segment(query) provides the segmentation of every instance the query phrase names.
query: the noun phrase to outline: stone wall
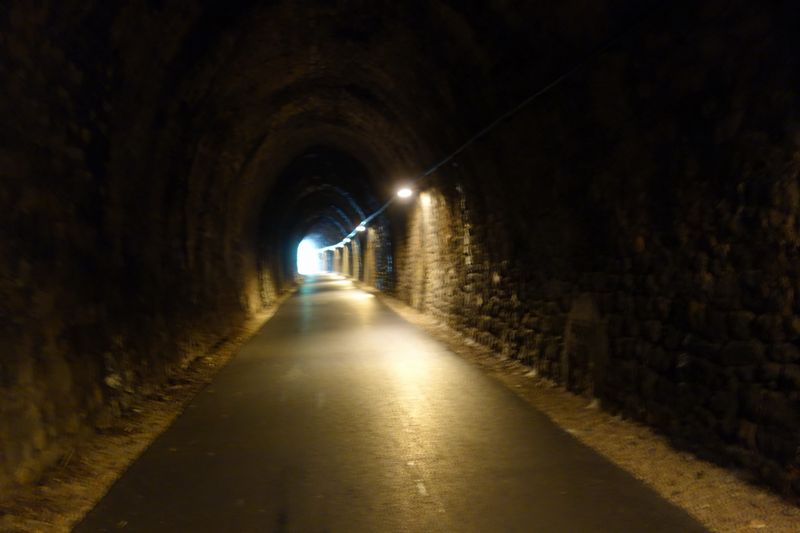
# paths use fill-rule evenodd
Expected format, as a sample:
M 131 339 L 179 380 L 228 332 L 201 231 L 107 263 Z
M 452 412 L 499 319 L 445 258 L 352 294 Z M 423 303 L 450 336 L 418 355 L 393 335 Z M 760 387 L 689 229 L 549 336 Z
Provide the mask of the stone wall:
M 378 232 L 373 228 L 368 228 L 363 237 L 359 236 L 363 243 L 363 275 L 361 279 L 364 283 L 371 287 L 376 287 L 378 283 L 376 268 L 377 258 L 377 238 Z
M 286 283 L 264 269 L 241 276 L 233 237 L 211 233 L 210 223 L 222 209 L 214 204 L 215 193 L 190 186 L 191 163 L 178 145 L 189 140 L 180 132 L 179 118 L 166 111 L 171 102 L 158 102 L 166 71 L 161 62 L 137 54 L 154 42 L 144 39 L 132 40 L 114 24 L 128 16 L 135 33 L 138 7 L 116 3 L 69 2 L 12 2 L 0 7 L 0 115 L 4 126 L 0 132 L 0 445 L 0 499 L 16 485 L 34 481 L 43 469 L 59 461 L 79 440 L 94 431 L 102 431 L 128 408 L 135 397 L 152 393 L 179 368 L 212 349 L 258 307 L 272 304 Z M 165 57 L 175 53 L 174 40 L 183 36 L 188 19 L 160 35 L 158 26 L 150 28 L 152 41 L 159 42 Z M 202 169 L 211 164 L 198 147 L 196 155 Z
M 579 393 L 600 397 L 605 408 L 653 425 L 680 446 L 722 463 L 744 466 L 783 492 L 800 492 L 800 249 L 798 218 L 800 214 L 800 108 L 796 34 L 789 26 L 789 5 L 770 11 L 742 2 L 670 11 L 640 32 L 627 36 L 480 142 L 426 183 L 407 214 L 407 228 L 397 243 L 397 294 L 406 302 L 437 317 L 499 353 L 520 360 Z

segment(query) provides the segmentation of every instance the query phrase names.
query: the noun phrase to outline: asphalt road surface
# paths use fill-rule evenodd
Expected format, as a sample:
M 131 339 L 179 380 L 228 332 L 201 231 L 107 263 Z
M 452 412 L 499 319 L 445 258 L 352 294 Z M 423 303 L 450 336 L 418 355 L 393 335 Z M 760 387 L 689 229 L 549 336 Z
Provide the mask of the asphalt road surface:
M 570 436 L 503 386 L 457 356 L 343 278 L 324 276 L 309 280 L 219 374 L 164 434 L 137 460 L 77 528 L 77 532 L 123 531 L 128 532 L 415 532 L 689 532 L 705 530 L 683 512 Z

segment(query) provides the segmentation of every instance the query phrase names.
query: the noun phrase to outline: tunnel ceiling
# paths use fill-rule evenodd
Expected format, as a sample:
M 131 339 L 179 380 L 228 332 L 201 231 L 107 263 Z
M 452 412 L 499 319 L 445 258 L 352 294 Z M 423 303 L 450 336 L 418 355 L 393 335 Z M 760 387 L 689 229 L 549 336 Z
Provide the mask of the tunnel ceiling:
M 336 243 L 379 206 L 374 189 L 373 176 L 353 157 L 340 151 L 322 147 L 312 147 L 289 164 L 278 177 L 262 212 L 260 239 L 270 239 L 273 248 L 279 249 L 282 243 L 286 243 L 290 248 L 306 236 L 314 236 L 317 243 L 323 245 Z
M 150 2 L 82 8 L 86 26 L 110 21 L 111 39 L 122 66 L 108 71 L 110 92 L 108 105 L 114 109 L 116 146 L 151 146 L 153 157 L 148 161 L 130 161 L 132 154 L 123 148 L 111 153 L 119 208 L 132 193 L 164 204 L 167 219 L 181 195 L 186 195 L 185 221 L 165 221 L 149 230 L 163 232 L 163 225 L 189 227 L 187 249 L 211 246 L 248 247 L 261 226 L 292 228 L 283 235 L 296 239 L 298 233 L 313 232 L 335 242 L 342 236 L 339 224 L 353 226 L 353 204 L 368 212 L 391 195 L 398 180 L 417 174 L 554 71 L 610 30 L 605 25 L 576 25 L 574 5 L 547 9 L 496 2 L 305 2 Z M 319 159 L 335 166 L 348 158 L 359 176 L 347 175 L 346 168 L 315 172 L 307 161 L 321 147 Z M 572 42 L 562 32 L 558 48 L 541 49 L 535 44 L 548 42 L 548 25 L 571 28 Z M 145 194 L 129 177 L 140 169 L 154 176 L 153 190 Z M 216 244 L 203 241 L 203 230 L 226 236 Z M 535 21 L 538 34 L 519 20 Z M 280 195 L 270 200 L 270 192 L 277 187 Z
M 347 213 L 350 202 L 330 204 L 334 189 L 363 209 L 375 206 L 378 198 L 385 198 L 392 187 L 391 177 L 418 171 L 420 159 L 430 159 L 447 131 L 431 117 L 445 109 L 454 109 L 452 90 L 416 37 L 421 13 L 416 9 L 381 6 L 374 9 L 339 10 L 319 4 L 299 9 L 295 5 L 242 5 L 221 24 L 218 9 L 203 10 L 186 30 L 184 42 L 177 44 L 173 63 L 182 67 L 176 72 L 168 67 L 171 76 L 182 76 L 169 84 L 176 90 L 173 97 L 158 100 L 182 108 L 204 153 L 211 151 L 217 167 L 209 177 L 207 168 L 192 174 L 200 188 L 212 187 L 239 209 L 231 210 L 231 228 L 247 227 L 261 213 L 269 191 L 277 185 L 282 191 L 274 201 L 284 206 L 298 204 L 298 221 L 288 225 L 300 224 L 317 209 L 334 205 Z M 326 147 L 317 160 L 336 164 L 328 155 L 337 152 L 365 169 L 358 178 L 346 175 L 347 169 L 312 171 L 313 147 Z M 314 200 L 315 189 L 328 200 Z M 299 175 L 305 163 L 308 175 Z M 284 187 L 281 179 L 293 181 Z
M 0 12 L 1 21 L 15 32 L 8 42 L 9 71 L 8 95 L 28 103 L 6 112 L 24 124 L 39 124 L 36 131 L 7 139 L 43 168 L 29 169 L 32 175 L 61 175 L 79 160 L 77 170 L 55 188 L 43 187 L 43 195 L 71 194 L 80 200 L 61 206 L 65 218 L 76 218 L 90 237 L 73 240 L 90 264 L 97 249 L 109 250 L 98 262 L 69 276 L 86 276 L 93 269 L 136 280 L 131 290 L 144 283 L 184 285 L 187 294 L 201 290 L 214 299 L 219 291 L 209 279 L 220 272 L 240 292 L 257 274 L 259 260 L 287 262 L 286 254 L 304 234 L 317 234 L 324 245 L 336 242 L 363 217 L 392 196 L 398 183 L 430 167 L 478 130 L 579 60 L 650 7 L 631 0 L 601 4 L 576 0 L 545 5 L 501 1 L 313 2 L 186 0 L 131 0 L 116 2 L 47 1 L 38 7 L 16 0 Z M 456 171 L 435 176 L 445 187 L 471 180 L 491 190 L 478 172 L 465 174 Z M 65 74 L 57 88 L 41 73 L 45 71 Z M 40 102 L 54 102 L 43 113 Z M 205 281 L 198 284 L 185 270 Z M 63 238 L 51 247 L 66 246 Z M 39 139 L 49 138 L 44 150 Z

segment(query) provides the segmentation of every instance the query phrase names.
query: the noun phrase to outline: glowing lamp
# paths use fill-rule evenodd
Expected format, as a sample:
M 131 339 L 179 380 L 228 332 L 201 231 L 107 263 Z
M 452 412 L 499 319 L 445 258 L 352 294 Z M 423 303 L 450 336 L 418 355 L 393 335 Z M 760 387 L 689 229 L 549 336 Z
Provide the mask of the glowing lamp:
M 362 224 L 361 224 L 357 226 L 356 229 L 357 232 L 362 232 L 366 231 L 366 226 Z
M 401 198 L 409 198 L 413 193 L 411 189 L 409 188 L 401 188 L 401 189 L 397 191 L 397 196 Z

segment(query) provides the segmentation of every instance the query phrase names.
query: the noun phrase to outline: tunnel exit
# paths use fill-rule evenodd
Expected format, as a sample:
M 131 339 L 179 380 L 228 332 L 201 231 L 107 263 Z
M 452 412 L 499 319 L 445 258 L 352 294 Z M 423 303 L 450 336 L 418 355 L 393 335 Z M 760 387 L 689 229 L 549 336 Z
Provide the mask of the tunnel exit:
M 298 244 L 297 251 L 297 272 L 301 275 L 313 275 L 322 271 L 317 243 L 311 239 L 305 238 Z

